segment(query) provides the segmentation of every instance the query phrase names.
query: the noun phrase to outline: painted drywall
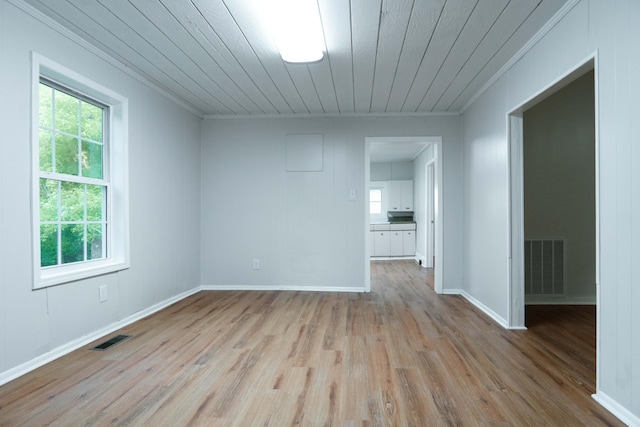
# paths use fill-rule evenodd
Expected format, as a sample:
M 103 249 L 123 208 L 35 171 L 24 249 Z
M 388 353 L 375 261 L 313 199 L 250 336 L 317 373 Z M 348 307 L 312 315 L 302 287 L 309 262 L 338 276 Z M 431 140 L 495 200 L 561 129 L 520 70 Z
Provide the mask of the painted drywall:
M 161 302 L 199 286 L 200 168 L 200 119 L 144 84 L 123 72 L 88 49 L 5 1 L 0 1 L 0 93 L 4 94 L 0 106 L 3 134 L 1 139 L 0 179 L 0 378 L 7 372 L 59 348 Z M 122 272 L 38 290 L 32 291 L 30 130 L 31 126 L 31 54 L 32 50 L 128 98 L 129 102 L 130 268 Z M 100 304 L 98 288 L 101 284 L 108 287 L 108 301 Z
M 358 290 L 365 289 L 365 226 L 369 220 L 365 216 L 364 193 L 370 183 L 365 180 L 365 137 L 442 136 L 444 155 L 444 232 L 446 241 L 444 286 L 459 288 L 460 237 L 457 224 L 460 220 L 459 116 L 400 118 L 293 118 L 271 119 L 206 119 L 203 128 L 202 166 L 202 284 L 214 288 L 284 288 Z M 285 172 L 285 135 L 297 133 L 318 133 L 324 136 L 324 170 L 320 172 Z M 260 270 L 254 270 L 252 260 L 260 258 Z M 350 189 L 356 190 L 356 200 L 349 200 Z
M 370 168 L 370 173 L 371 181 L 407 180 L 413 180 L 414 176 L 414 165 L 412 161 L 410 162 L 383 162 L 371 163 Z
M 595 134 L 594 73 L 591 71 L 524 112 L 523 145 L 524 173 L 524 230 L 526 239 L 559 238 L 565 239 L 565 294 L 562 298 L 527 295 L 527 302 L 566 303 L 596 303 L 595 252 L 596 248 L 595 187 Z
M 637 126 L 640 115 L 640 80 L 636 77 L 640 66 L 640 25 L 640 2 L 633 0 L 608 1 L 604 0 L 587 0 L 579 2 L 558 22 L 519 60 L 463 112 L 462 121 L 464 175 L 463 180 L 463 264 L 464 290 L 506 321 L 508 317 L 509 279 L 509 162 L 507 114 L 550 86 L 593 54 L 597 52 L 596 77 L 597 122 L 599 139 L 598 177 L 599 187 L 599 324 L 596 398 L 619 416 L 627 417 L 628 422 L 640 425 L 640 310 L 640 292 L 636 292 L 640 284 L 640 228 L 640 193 L 636 190 L 640 184 L 640 155 Z

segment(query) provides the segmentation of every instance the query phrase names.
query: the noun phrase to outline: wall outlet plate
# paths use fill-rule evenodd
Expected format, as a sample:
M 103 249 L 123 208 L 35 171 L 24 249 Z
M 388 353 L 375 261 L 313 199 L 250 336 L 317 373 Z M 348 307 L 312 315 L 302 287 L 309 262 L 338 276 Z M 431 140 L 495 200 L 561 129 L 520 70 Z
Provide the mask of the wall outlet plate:
M 101 285 L 103 286 L 99 286 L 99 302 L 104 302 L 108 300 L 108 290 L 107 285 Z

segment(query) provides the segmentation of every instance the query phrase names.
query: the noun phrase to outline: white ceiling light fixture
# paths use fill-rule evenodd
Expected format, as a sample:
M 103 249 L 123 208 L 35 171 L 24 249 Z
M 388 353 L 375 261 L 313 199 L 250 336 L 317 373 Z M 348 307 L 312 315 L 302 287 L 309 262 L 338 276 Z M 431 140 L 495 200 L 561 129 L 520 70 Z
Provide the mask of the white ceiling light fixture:
M 275 0 L 269 1 L 261 0 L 261 4 L 264 16 L 267 20 L 267 24 L 283 60 L 292 63 L 308 63 L 320 61 L 324 55 L 324 40 L 317 0 Z

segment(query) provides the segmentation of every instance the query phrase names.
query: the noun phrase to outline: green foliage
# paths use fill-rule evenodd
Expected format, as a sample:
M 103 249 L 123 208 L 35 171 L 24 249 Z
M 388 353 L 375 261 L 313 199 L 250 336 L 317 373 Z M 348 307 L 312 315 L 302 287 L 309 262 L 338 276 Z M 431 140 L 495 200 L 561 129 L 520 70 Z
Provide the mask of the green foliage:
M 103 257 L 103 239 L 106 222 L 105 210 L 106 202 L 106 186 L 64 180 L 60 175 L 80 178 L 103 179 L 103 109 L 97 106 L 40 83 L 39 134 L 39 157 L 40 171 L 51 172 L 58 175 L 40 179 L 40 220 L 41 266 L 50 266 L 99 258 Z

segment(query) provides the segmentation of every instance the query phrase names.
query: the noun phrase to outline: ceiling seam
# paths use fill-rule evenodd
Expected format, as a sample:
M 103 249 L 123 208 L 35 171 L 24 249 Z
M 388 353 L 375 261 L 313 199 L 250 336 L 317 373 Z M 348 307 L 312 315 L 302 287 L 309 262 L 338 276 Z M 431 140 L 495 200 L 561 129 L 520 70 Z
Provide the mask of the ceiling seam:
M 278 93 L 289 109 L 293 112 L 293 109 L 286 98 L 282 93 L 276 84 L 271 75 L 266 68 L 264 64 L 246 36 L 244 32 L 231 12 L 227 5 L 225 0 L 222 0 L 222 3 L 236 26 L 246 42 L 251 51 L 260 65 L 260 66 L 273 85 L 274 89 Z M 247 74 L 258 90 L 279 114 L 281 112 L 271 100 L 262 90 L 259 85 L 255 82 L 252 76 L 247 72 Z M 243 69 L 244 71 L 244 66 L 240 64 Z
M 391 86 L 387 95 L 387 100 L 384 111 L 387 112 L 392 93 L 395 86 L 398 71 L 401 57 L 404 51 L 407 35 L 409 31 L 409 28 L 415 5 L 415 0 L 413 0 L 412 3 L 411 8 L 407 22 L 401 47 L 396 64 L 393 77 Z
M 420 101 L 417 106 L 415 111 L 419 110 L 426 97 L 434 83 L 441 71 L 443 67 L 457 43 L 461 35 L 466 28 L 473 15 L 477 9 L 480 1 L 476 1 L 472 10 L 469 14 L 464 24 L 461 29 L 458 33 L 455 39 L 445 57 L 441 62 L 439 67 L 432 80 Z
M 157 92 L 188 111 L 201 118 L 205 118 L 202 110 L 193 105 L 189 104 L 169 91 L 133 69 L 127 66 L 121 61 L 89 42 L 41 11 L 21 0 L 6 0 L 14 6 L 21 10 L 71 41 L 80 46 L 116 68 L 125 74 Z
M 108 33 L 128 47 L 134 52 L 135 52 L 152 65 L 159 71 L 173 81 L 179 86 L 184 88 L 187 92 L 191 93 L 196 98 L 200 99 L 203 103 L 211 108 L 216 109 L 215 107 L 183 85 L 161 69 L 157 67 L 143 55 L 139 52 L 131 47 L 128 43 L 123 40 L 99 22 L 92 18 L 88 15 L 74 3 L 69 3 L 75 8 L 93 22 L 100 26 Z M 149 46 L 156 51 L 156 52 L 179 70 L 181 69 L 176 64 L 160 51 L 152 45 L 134 29 L 107 8 L 104 5 L 100 0 L 97 2 L 108 11 L 112 15 L 128 28 L 129 28 Z M 196 81 L 187 74 L 183 72 L 184 75 L 195 84 L 200 87 L 201 87 Z M 220 104 L 224 105 L 221 101 Z
M 191 32 L 181 21 L 165 4 L 164 0 L 160 0 L 160 3 L 165 9 L 174 19 L 187 33 L 196 44 L 201 47 L 203 51 L 207 53 L 207 55 L 216 65 L 220 70 L 229 80 L 256 108 L 261 109 L 251 98 L 237 83 L 224 69 L 224 68 L 216 59 L 211 56 L 208 49 L 204 46 L 193 36 Z M 249 111 L 231 94 L 226 90 L 217 82 L 209 77 L 210 81 L 237 104 L 241 109 L 248 113 Z M 187 57 L 189 57 L 196 66 L 205 74 L 208 73 L 193 60 L 190 55 L 183 51 Z M 193 7 L 197 10 L 196 6 L 192 3 Z M 202 33 L 203 38 L 207 36 Z M 234 110 L 229 107 L 230 110 Z M 181 50 L 178 46 L 176 46 Z
M 436 24 L 433 29 L 432 33 L 430 34 L 429 39 L 426 46 L 421 59 L 415 72 L 410 86 L 405 96 L 402 104 L 399 110 L 402 111 L 415 82 L 415 80 L 421 67 L 423 63 L 432 41 L 433 37 L 437 30 L 441 22 L 442 15 L 446 6 L 446 0 L 442 6 Z
M 508 1 L 487 31 L 485 33 L 471 53 L 467 58 L 462 65 L 458 70 L 455 77 L 449 83 L 440 96 L 434 104 L 434 107 L 437 106 L 440 101 L 445 94 L 449 89 L 455 80 L 460 74 L 467 64 L 471 58 L 479 48 L 482 43 L 494 27 L 509 5 Z
M 180 51 L 209 79 L 209 81 L 223 93 L 227 95 L 238 107 L 248 113 L 249 111 L 240 104 L 237 100 L 215 81 L 209 77 L 207 72 L 183 50 L 152 21 L 135 5 L 129 1 L 130 4 L 153 26 L 161 33 Z M 232 112 L 235 110 L 226 103 L 220 99 L 214 94 L 204 88 L 202 89 L 206 92 Z M 190 35 L 190 32 L 182 24 L 172 12 L 168 10 L 162 0 L 160 0 L 160 3 L 180 26 L 182 26 Z M 207 50 L 196 40 L 192 37 L 193 40 L 206 52 Z M 212 61 L 219 66 L 218 62 L 209 55 Z M 197 84 L 201 87 L 203 85 Z M 249 97 L 247 98 L 251 101 Z
M 376 47 L 374 59 L 374 63 L 370 94 L 369 112 L 371 112 L 373 107 L 373 100 L 377 68 L 378 60 L 378 51 L 380 43 L 380 36 L 382 23 L 383 11 L 383 7 L 386 0 L 380 0 L 380 7 L 378 23 L 378 27 L 376 41 Z
M 497 72 L 464 104 L 458 113 L 462 114 L 485 92 L 503 75 L 509 70 L 529 51 L 566 15 L 582 0 L 568 0 L 554 15 L 551 19 L 547 21 L 543 27 L 537 31 L 535 35 Z M 459 99 L 460 95 L 451 104 L 449 108 Z M 463 90 L 461 94 L 465 91 Z

